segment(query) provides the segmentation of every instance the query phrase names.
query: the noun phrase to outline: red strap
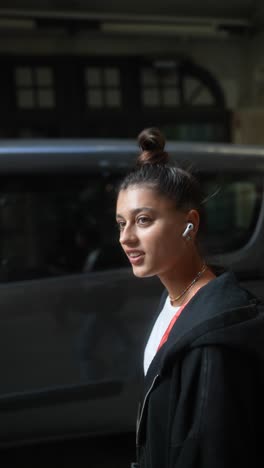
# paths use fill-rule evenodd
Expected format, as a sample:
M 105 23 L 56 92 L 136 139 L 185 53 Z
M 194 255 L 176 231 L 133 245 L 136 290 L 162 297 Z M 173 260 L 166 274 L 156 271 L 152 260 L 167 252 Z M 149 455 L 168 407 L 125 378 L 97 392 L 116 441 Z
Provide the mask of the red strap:
M 183 304 L 177 311 L 173 317 L 172 318 L 161 340 L 158 347 L 157 352 L 167 340 L 170 332 L 174 324 L 180 315 L 186 304 Z

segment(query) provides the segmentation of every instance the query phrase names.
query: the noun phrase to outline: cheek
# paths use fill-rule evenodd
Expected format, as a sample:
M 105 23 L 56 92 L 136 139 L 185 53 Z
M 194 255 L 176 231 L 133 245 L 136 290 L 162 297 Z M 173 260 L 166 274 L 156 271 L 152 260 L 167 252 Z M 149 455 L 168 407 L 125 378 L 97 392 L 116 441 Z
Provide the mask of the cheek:
M 175 254 L 181 250 L 182 246 L 181 236 L 178 231 L 177 231 L 171 227 L 171 229 L 167 227 L 166 229 L 161 229 L 156 232 L 154 236 L 150 235 L 146 235 L 144 241 L 146 246 L 149 247 L 153 254 L 155 254 L 158 256 L 167 256 Z
M 177 246 L 180 242 L 181 237 L 180 234 L 179 229 L 177 229 L 174 225 L 170 225 L 165 228 L 164 228 L 162 233 L 161 234 L 164 244 L 166 244 L 172 246 Z

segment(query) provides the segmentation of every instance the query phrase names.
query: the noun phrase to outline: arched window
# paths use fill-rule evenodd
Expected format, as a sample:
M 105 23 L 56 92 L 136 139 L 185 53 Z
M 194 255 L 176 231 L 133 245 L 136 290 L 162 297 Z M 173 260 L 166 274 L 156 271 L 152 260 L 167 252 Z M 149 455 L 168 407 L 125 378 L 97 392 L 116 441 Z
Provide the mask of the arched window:
M 142 106 L 146 108 L 171 108 L 192 107 L 196 106 L 203 107 L 211 107 L 216 106 L 225 108 L 225 99 L 221 88 L 217 81 L 208 71 L 188 60 L 183 59 L 181 60 L 162 60 L 151 63 L 142 66 L 140 73 L 141 81 L 141 94 Z
M 229 137 L 229 116 L 225 106 L 225 96 L 218 82 L 210 72 L 190 60 L 185 59 L 146 61 L 140 67 L 140 101 L 143 117 L 141 126 L 157 125 L 162 128 L 168 138 L 179 140 L 196 141 L 227 141 Z

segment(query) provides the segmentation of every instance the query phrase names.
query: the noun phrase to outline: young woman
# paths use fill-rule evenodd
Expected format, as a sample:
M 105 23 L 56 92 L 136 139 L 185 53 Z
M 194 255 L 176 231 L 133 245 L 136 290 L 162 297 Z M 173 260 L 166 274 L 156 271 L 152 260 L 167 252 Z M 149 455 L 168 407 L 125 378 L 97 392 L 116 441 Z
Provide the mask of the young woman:
M 138 159 L 136 169 L 123 180 L 118 193 L 116 217 L 120 232 L 120 242 L 131 263 L 134 274 L 138 277 L 158 276 L 165 288 L 155 322 L 146 345 L 144 357 L 145 385 L 137 426 L 138 463 L 132 465 L 142 468 L 225 468 L 262 466 L 259 462 L 262 440 L 262 429 L 258 430 L 258 423 L 263 424 L 264 329 L 263 308 L 249 292 L 241 288 L 232 273 L 225 272 L 217 276 L 206 263 L 198 247 L 197 236 L 201 219 L 203 200 L 198 182 L 191 174 L 168 163 L 169 155 L 164 151 L 165 141 L 158 129 L 147 129 L 138 136 L 142 152 Z

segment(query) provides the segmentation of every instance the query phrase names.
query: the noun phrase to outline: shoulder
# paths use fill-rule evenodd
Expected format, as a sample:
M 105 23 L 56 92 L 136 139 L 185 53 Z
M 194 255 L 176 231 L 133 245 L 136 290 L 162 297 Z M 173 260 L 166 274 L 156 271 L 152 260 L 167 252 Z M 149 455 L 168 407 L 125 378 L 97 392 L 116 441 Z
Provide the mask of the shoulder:
M 188 388 L 192 391 L 211 393 L 213 399 L 216 396 L 220 389 L 223 394 L 226 392 L 226 396 L 233 389 L 239 390 L 240 394 L 243 393 L 241 387 L 246 391 L 250 390 L 249 386 L 256 390 L 256 380 L 259 374 L 258 367 L 258 362 L 251 353 L 244 352 L 224 346 L 213 345 L 211 346 L 204 346 L 200 348 L 195 348 L 188 351 L 182 358 L 180 366 L 180 370 L 183 387 L 187 390 Z

